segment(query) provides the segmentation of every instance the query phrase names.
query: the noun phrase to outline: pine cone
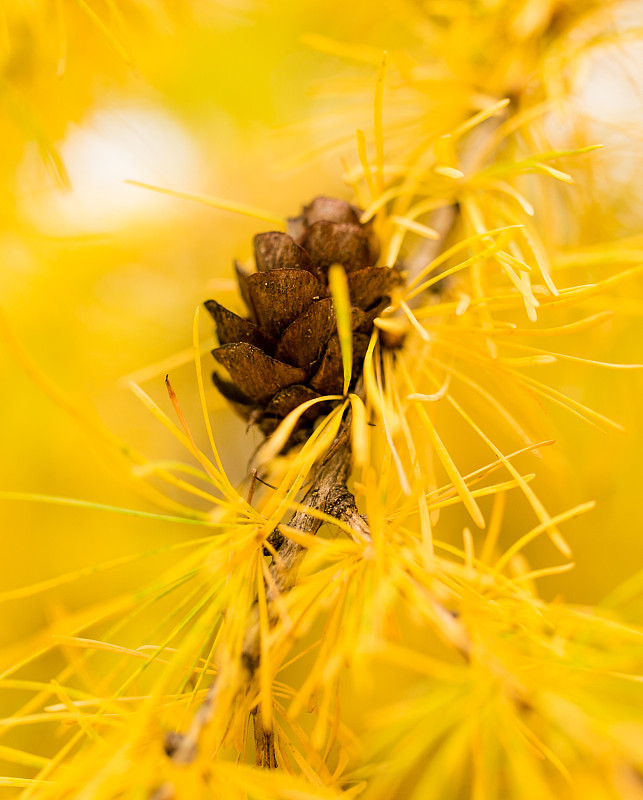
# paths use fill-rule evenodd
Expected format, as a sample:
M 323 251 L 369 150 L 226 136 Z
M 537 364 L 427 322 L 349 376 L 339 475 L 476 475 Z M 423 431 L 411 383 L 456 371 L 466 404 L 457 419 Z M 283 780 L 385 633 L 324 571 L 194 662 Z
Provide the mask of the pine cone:
M 341 394 L 343 390 L 343 368 L 333 304 L 328 287 L 328 268 L 340 263 L 346 271 L 352 307 L 353 349 L 353 385 L 359 377 L 375 317 L 389 304 L 391 288 L 401 282 L 401 273 L 395 268 L 373 266 L 379 254 L 379 245 L 370 224 L 359 224 L 361 210 L 344 201 L 318 196 L 303 211 L 300 216 L 289 220 L 289 234 L 274 231 L 259 234 L 253 239 L 257 272 L 249 275 L 239 264 L 235 264 L 240 291 L 249 311 L 249 320 L 239 317 L 212 299 L 204 303 L 215 322 L 220 346 L 212 351 L 213 356 L 229 373 L 231 380 L 224 380 L 215 372 L 212 377 L 215 385 L 243 417 L 257 424 L 265 435 L 272 433 L 284 417 L 301 403 L 323 395 Z M 304 413 L 299 430 L 307 429 L 329 407 L 320 402 Z

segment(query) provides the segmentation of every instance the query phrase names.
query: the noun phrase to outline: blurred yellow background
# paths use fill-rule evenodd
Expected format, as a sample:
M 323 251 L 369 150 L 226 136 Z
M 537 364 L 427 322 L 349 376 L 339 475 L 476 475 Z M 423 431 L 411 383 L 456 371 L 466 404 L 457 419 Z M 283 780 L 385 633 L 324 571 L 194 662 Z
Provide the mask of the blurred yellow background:
M 304 120 L 318 102 L 308 91 L 339 67 L 300 41 L 310 26 L 348 38 L 385 37 L 386 21 L 371 18 L 367 3 L 355 4 L 350 17 L 338 16 L 339 5 L 235 2 L 123 3 L 121 24 L 107 31 L 78 3 L 16 3 L 7 13 L 2 92 L 3 97 L 1 175 L 3 195 L 0 240 L 0 304 L 8 325 L 43 372 L 83 407 L 93 408 L 115 433 L 153 458 L 171 459 L 184 455 L 131 394 L 122 378 L 191 347 L 194 309 L 215 291 L 214 279 L 231 279 L 233 258 L 250 256 L 252 236 L 267 226 L 257 220 L 158 195 L 123 183 L 132 179 L 193 193 L 201 192 L 265 208 L 277 214 L 293 213 L 314 194 L 344 192 L 337 155 L 282 173 L 275 166 L 294 150 L 319 145 L 307 124 L 294 132 L 279 133 L 279 126 Z M 0 350 L 3 377 L 1 488 L 78 498 L 116 505 L 157 510 L 133 492 L 125 475 L 110 468 L 95 441 L 30 378 L 3 340 Z M 183 537 L 183 529 L 91 511 L 2 501 L 0 584 L 6 590 Z M 121 573 L 78 583 L 46 596 L 2 607 L 1 643 L 22 642 L 64 610 L 78 608 L 136 585 L 136 576 Z M 242 479 L 254 443 L 245 444 L 244 427 L 212 394 L 213 422 L 233 479 Z M 188 418 L 199 423 L 192 364 L 171 373 Z M 143 388 L 164 402 L 163 368 Z M 71 184 L 66 189 L 56 157 L 61 159 Z M 238 459 L 239 441 L 246 455 Z
M 362 2 L 234 2 L 120 3 L 121 19 L 104 31 L 98 5 L 60 1 L 16 5 L 5 14 L 2 72 L 0 282 L 0 306 L 9 326 L 41 369 L 82 407 L 96 410 L 106 426 L 127 442 L 157 460 L 183 457 L 177 446 L 128 391 L 124 378 L 161 363 L 141 384 L 163 407 L 168 407 L 163 381 L 167 359 L 190 348 L 194 310 L 207 296 L 225 294 L 233 258 L 248 258 L 253 234 L 270 226 L 260 221 L 152 193 L 123 182 L 132 180 L 229 199 L 288 216 L 317 194 L 350 195 L 342 184 L 339 152 L 321 147 L 328 140 L 346 140 L 345 153 L 352 153 L 353 130 L 342 119 L 371 124 L 369 107 L 335 91 L 339 79 L 368 87 L 376 68 L 319 53 L 301 39 L 308 32 L 383 49 L 406 48 L 421 59 L 417 5 Z M 555 512 L 594 497 L 598 509 L 566 527 L 578 567 L 572 574 L 542 581 L 543 594 L 591 604 L 641 567 L 640 451 L 643 446 L 640 373 L 614 373 L 569 363 L 544 368 L 552 384 L 627 426 L 626 434 L 600 434 L 555 407 L 544 409 L 556 447 L 544 454 L 550 477 L 538 477 L 536 489 Z M 0 489 L 75 498 L 153 511 L 156 507 L 135 493 L 125 473 L 111 465 L 93 437 L 37 384 L 3 341 L 0 345 L 2 445 Z M 577 186 L 568 190 L 575 221 L 569 236 L 589 245 L 602 239 L 640 235 L 641 192 L 634 177 L 642 162 L 636 125 L 641 124 L 640 46 L 636 42 L 579 74 L 576 112 L 584 114 L 589 141 L 604 141 L 610 146 L 579 166 Z M 0 585 L 7 590 L 184 537 L 182 527 L 94 511 L 18 501 L 1 501 Z M 82 579 L 51 593 L 2 606 L 0 636 L 8 664 L 31 646 L 35 633 L 58 616 L 136 586 L 147 566 Z M 604 361 L 642 362 L 641 288 L 630 282 L 617 290 L 619 317 L 569 345 L 569 352 Z M 243 479 L 258 434 L 244 435 L 244 427 L 211 391 L 209 397 L 215 434 L 234 482 Z M 172 382 L 196 435 L 202 435 L 192 364 L 171 369 Z M 526 529 L 523 502 L 511 500 L 503 536 L 508 542 Z M 535 565 L 550 564 L 554 555 L 546 541 L 528 552 Z M 282 167 L 296 152 L 319 151 L 296 167 Z M 461 456 L 479 464 L 483 454 L 467 445 Z M 448 443 L 458 452 L 458 429 L 452 429 Z M 454 511 L 454 532 L 466 522 Z M 203 339 L 211 333 L 203 319 Z

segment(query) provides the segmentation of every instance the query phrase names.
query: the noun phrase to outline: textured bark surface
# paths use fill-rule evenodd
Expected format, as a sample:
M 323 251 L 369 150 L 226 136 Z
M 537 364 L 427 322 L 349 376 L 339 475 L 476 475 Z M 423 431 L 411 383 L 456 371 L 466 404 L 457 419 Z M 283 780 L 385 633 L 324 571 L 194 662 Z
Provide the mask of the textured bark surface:
M 289 527 L 310 535 L 315 535 L 323 523 L 308 511 L 320 511 L 348 525 L 361 540 L 370 538 L 368 525 L 358 511 L 354 497 L 347 487 L 351 461 L 350 426 L 351 416 L 350 409 L 325 460 L 317 468 L 312 483 L 300 503 L 301 507 L 288 522 Z M 269 568 L 272 580 L 266 583 L 266 593 L 269 620 L 273 623 L 277 620 L 275 597 L 290 590 L 296 581 L 300 565 L 307 550 L 283 534 L 273 539 L 275 554 Z M 188 730 L 184 733 L 172 732 L 166 736 L 165 751 L 175 763 L 191 763 L 196 757 L 201 730 L 212 717 L 219 688 L 216 679 L 211 686 L 202 705 L 196 713 Z M 256 674 L 260 666 L 260 628 L 258 608 L 256 604 L 244 640 L 241 660 L 247 673 L 246 685 L 238 691 L 250 691 L 254 685 Z M 276 763 L 273 732 L 264 728 L 261 711 L 258 706 L 252 710 L 257 766 L 274 769 Z

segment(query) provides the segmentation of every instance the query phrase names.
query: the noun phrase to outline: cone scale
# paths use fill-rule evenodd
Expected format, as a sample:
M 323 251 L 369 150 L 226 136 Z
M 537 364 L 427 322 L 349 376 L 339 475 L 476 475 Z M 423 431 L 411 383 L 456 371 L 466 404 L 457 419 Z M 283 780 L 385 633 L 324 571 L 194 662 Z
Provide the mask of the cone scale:
M 403 279 L 397 267 L 375 267 L 379 253 L 379 244 L 370 223 L 360 224 L 361 210 L 342 200 L 317 196 L 297 217 L 289 219 L 288 233 L 274 231 L 258 234 L 253 241 L 257 273 L 248 273 L 237 263 L 235 267 L 240 292 L 248 310 L 247 317 L 240 317 L 211 299 L 204 304 L 214 320 L 219 346 L 212 351 L 214 358 L 227 372 L 227 378 L 213 372 L 214 384 L 242 417 L 257 425 L 265 435 L 270 435 L 285 416 L 303 402 L 326 395 L 342 394 L 344 375 L 334 307 L 328 286 L 328 271 L 333 264 L 340 264 L 346 272 L 351 305 L 351 323 L 353 338 L 353 386 L 359 377 L 375 318 L 391 303 L 390 293 Z M 328 411 L 328 404 L 316 404 L 303 414 L 298 429 L 300 433 L 309 429 L 317 418 Z

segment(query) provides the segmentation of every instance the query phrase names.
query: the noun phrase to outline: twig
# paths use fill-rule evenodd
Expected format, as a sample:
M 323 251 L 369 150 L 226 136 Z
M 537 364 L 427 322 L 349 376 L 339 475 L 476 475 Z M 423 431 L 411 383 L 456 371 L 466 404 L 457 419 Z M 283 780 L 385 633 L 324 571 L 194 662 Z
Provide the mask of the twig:
M 276 760 L 274 738 L 274 734 L 272 730 L 266 730 L 263 724 L 263 720 L 260 703 L 252 710 L 256 753 L 256 766 L 262 768 L 275 769 L 277 765 Z
M 317 469 L 313 480 L 301 502 L 301 508 L 292 516 L 288 527 L 315 536 L 323 521 L 310 513 L 320 511 L 350 526 L 358 539 L 371 539 L 368 525 L 358 511 L 354 497 L 347 487 L 351 458 L 351 446 L 350 431 L 351 413 L 349 409 L 326 459 Z M 271 580 L 266 581 L 266 595 L 270 622 L 274 623 L 278 617 L 275 600 L 294 586 L 300 565 L 307 549 L 283 535 L 281 541 L 275 543 L 273 560 L 269 569 Z M 195 760 L 201 732 L 213 716 L 219 689 L 216 679 L 209 689 L 204 701 L 195 714 L 189 727 L 184 733 L 170 731 L 165 740 L 165 752 L 175 763 L 188 764 Z M 255 604 L 244 640 L 241 658 L 247 674 L 246 689 L 250 689 L 260 664 L 260 628 L 258 608 Z M 251 712 L 253 717 L 257 767 L 276 768 L 276 762 L 273 732 L 264 729 L 260 706 L 256 706 Z M 357 385 L 356 392 L 361 391 L 361 385 Z

